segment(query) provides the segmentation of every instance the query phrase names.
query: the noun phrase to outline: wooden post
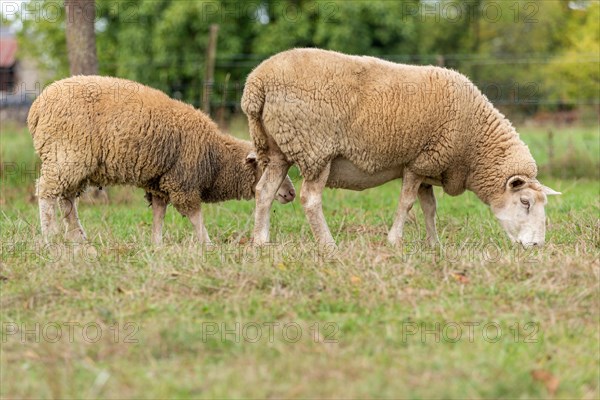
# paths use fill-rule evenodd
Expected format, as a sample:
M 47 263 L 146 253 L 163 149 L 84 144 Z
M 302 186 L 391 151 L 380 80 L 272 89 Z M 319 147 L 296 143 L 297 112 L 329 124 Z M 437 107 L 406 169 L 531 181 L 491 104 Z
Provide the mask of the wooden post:
M 230 78 L 230 73 L 227 73 L 225 78 L 225 82 L 224 82 L 222 99 L 220 107 L 218 111 L 218 123 L 219 127 L 223 130 L 225 130 L 225 115 L 228 86 Z
M 206 54 L 206 63 L 202 95 L 202 109 L 206 114 L 210 115 L 210 96 L 213 89 L 214 81 L 214 75 L 216 52 L 217 41 L 219 26 L 218 24 L 210 24 L 209 39 Z
M 555 155 L 554 148 L 554 143 L 553 139 L 554 137 L 552 129 L 550 129 L 549 128 L 547 137 L 548 141 L 548 164 L 553 166 L 554 162 L 554 153 Z
M 445 65 L 445 57 L 442 55 L 437 55 L 436 58 L 436 62 L 437 66 L 442 67 L 446 66 Z

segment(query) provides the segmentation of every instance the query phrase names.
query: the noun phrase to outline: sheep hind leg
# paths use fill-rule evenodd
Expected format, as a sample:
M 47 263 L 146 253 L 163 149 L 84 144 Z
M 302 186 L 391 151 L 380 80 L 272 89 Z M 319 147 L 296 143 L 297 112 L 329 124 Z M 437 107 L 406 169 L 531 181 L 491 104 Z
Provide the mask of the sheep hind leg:
M 255 211 L 255 222 L 253 234 L 253 240 L 255 245 L 263 245 L 269 242 L 270 210 L 276 194 L 279 188 L 283 182 L 290 167 L 288 163 L 281 161 L 271 161 L 265 169 L 256 187 L 256 192 L 255 196 L 256 200 Z
M 300 196 L 301 202 L 315 238 L 320 246 L 335 246 L 335 242 L 332 236 L 324 216 L 322 206 L 322 192 L 326 185 L 331 166 L 330 162 L 323 170 L 315 180 L 305 180 L 302 185 Z
M 202 213 L 200 208 L 198 208 L 193 210 L 184 212 L 183 214 L 188 217 L 190 221 L 194 227 L 196 234 L 200 243 L 210 245 L 211 241 L 208 235 L 208 232 L 204 225 Z
M 56 198 L 39 198 L 39 211 L 40 219 L 41 231 L 44 241 L 49 242 L 52 237 L 56 236 L 59 232 L 58 226 L 56 222 Z
M 163 198 L 156 196 L 152 196 L 151 201 L 153 214 L 152 237 L 152 241 L 154 245 L 158 246 L 162 244 L 162 233 L 163 225 L 167 207 L 167 202 Z
M 57 199 L 56 192 L 54 189 L 54 185 L 49 185 L 47 179 L 44 174 L 45 170 L 44 169 L 45 165 L 42 165 L 42 173 L 40 177 L 36 182 L 36 195 L 38 198 L 39 214 L 42 237 L 45 242 L 49 242 L 55 236 L 60 232 L 56 219 L 56 203 Z
M 405 169 L 399 203 L 393 225 L 388 234 L 388 242 L 393 245 L 397 245 L 401 242 L 403 235 L 403 231 L 404 225 L 408 217 L 409 212 L 413 206 L 417 198 L 419 188 L 423 179 L 419 176 Z
M 435 217 L 436 219 L 436 201 L 432 185 L 426 184 L 421 184 L 418 190 L 418 198 L 425 217 L 426 227 L 426 239 L 430 246 L 434 247 L 439 243 L 439 239 L 437 235 Z
M 69 241 L 76 242 L 84 242 L 87 240 L 86 235 L 81 224 L 78 216 L 76 198 L 75 196 L 71 196 L 67 197 L 63 197 L 59 199 L 59 206 L 61 210 L 66 229 L 66 237 Z

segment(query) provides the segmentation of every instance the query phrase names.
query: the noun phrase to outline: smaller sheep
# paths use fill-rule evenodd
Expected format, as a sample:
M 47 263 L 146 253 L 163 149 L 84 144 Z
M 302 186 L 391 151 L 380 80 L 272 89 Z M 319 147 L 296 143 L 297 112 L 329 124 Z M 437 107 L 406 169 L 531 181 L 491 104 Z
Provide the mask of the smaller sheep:
M 182 102 L 171 99 L 163 93 L 135 82 L 116 78 L 95 76 L 77 76 L 55 82 L 46 88 L 32 105 L 28 117 L 28 125 L 36 151 L 41 160 L 41 170 L 37 185 L 42 235 L 47 240 L 50 235 L 58 232 L 55 219 L 55 204 L 57 199 L 63 213 L 69 241 L 86 241 L 86 236 L 78 218 L 75 199 L 87 186 L 132 185 L 145 189 L 153 211 L 152 241 L 156 244 L 162 243 L 162 225 L 168 203 L 172 203 L 179 212 L 190 219 L 201 244 L 210 242 L 202 217 L 200 206 L 203 202 L 219 202 L 231 199 L 250 199 L 254 197 L 255 187 L 262 174 L 251 143 L 220 133 L 215 123 L 205 114 Z M 280 187 L 277 198 L 282 204 L 294 200 L 295 190 L 288 177 Z

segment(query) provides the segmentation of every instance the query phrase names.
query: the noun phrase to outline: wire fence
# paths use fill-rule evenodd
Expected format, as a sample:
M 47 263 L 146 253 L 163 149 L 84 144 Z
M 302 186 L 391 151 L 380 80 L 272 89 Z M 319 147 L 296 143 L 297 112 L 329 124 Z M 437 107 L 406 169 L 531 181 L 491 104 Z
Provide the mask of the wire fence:
M 541 111 L 569 111 L 583 107 L 596 108 L 600 107 L 599 81 L 575 81 L 566 75 L 561 79 L 548 80 L 545 75 L 545 70 L 556 63 L 552 54 L 536 54 L 528 57 L 504 54 L 493 57 L 470 54 L 417 55 L 390 54 L 379 57 L 393 62 L 420 65 L 436 65 L 454 69 L 468 76 L 493 104 L 527 115 L 532 115 Z M 140 82 L 164 91 L 169 95 L 199 107 L 204 92 L 209 91 L 211 106 L 214 115 L 223 119 L 240 112 L 240 102 L 246 77 L 250 71 L 268 57 L 268 55 L 246 54 L 218 55 L 216 59 L 214 82 L 204 82 L 204 60 L 201 55 L 185 57 L 186 66 L 193 65 L 193 69 L 187 68 L 180 75 L 172 60 L 167 61 L 155 60 L 149 64 L 115 65 L 103 65 L 104 69 L 138 70 L 143 68 L 153 70 L 153 76 L 166 78 L 148 80 Z M 0 108 L 6 110 L 18 110 L 13 114 L 21 116 L 48 82 L 21 82 L 10 92 L 0 92 Z M 600 62 L 600 55 L 591 53 L 563 62 L 575 70 L 597 68 Z M 560 96 L 559 87 L 570 87 L 568 97 Z M 590 92 L 590 87 L 596 88 L 596 95 L 592 97 L 583 95 Z

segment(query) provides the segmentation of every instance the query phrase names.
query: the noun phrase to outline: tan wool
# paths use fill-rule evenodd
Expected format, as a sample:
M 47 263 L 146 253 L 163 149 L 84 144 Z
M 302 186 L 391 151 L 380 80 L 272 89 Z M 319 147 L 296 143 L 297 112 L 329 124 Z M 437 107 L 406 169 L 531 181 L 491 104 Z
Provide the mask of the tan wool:
M 38 196 L 42 198 L 71 197 L 83 191 L 87 185 L 104 186 L 119 184 L 128 184 L 142 188 L 150 194 L 171 202 L 179 211 L 184 213 L 198 207 L 201 202 L 216 202 L 231 199 L 252 199 L 257 178 L 257 167 L 245 159 L 253 149 L 252 144 L 221 133 L 208 116 L 191 106 L 170 98 L 162 92 L 134 82 L 117 78 L 93 76 L 75 76 L 50 84 L 33 103 L 28 118 L 28 124 L 36 151 L 41 159 L 41 174 L 38 184 Z
M 366 173 L 373 174 L 395 167 L 404 167 L 415 173 L 441 183 L 446 193 L 457 195 L 469 188 L 483 201 L 491 204 L 505 192 L 508 179 L 516 174 L 533 179 L 537 173 L 535 161 L 511 124 L 465 76 L 455 71 L 433 66 L 413 66 L 394 63 L 371 57 L 345 55 L 340 53 L 316 49 L 295 49 L 277 54 L 261 64 L 248 76 L 242 100 L 242 108 L 249 118 L 251 134 L 260 160 L 265 162 L 273 142 L 287 158 L 287 162 L 297 164 L 304 178 L 314 180 L 333 159 L 344 158 Z

